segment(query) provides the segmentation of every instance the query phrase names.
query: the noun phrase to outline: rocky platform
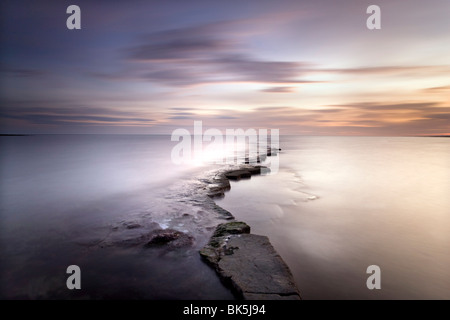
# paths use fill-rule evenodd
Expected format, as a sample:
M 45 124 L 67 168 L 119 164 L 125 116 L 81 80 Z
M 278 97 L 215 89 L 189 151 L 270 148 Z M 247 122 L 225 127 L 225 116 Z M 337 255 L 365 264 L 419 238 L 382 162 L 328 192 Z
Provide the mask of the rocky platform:
M 214 268 L 223 282 L 233 290 L 237 297 L 248 300 L 300 300 L 300 295 L 290 270 L 271 244 L 268 238 L 264 236 L 250 234 L 250 227 L 244 222 L 234 221 L 222 224 L 217 227 L 209 242 L 200 252 L 203 259 Z
M 224 197 L 224 192 L 230 190 L 230 180 L 238 181 L 242 179 L 249 179 L 253 175 L 266 174 L 270 172 L 269 168 L 263 166 L 243 165 L 237 169 L 233 170 L 228 170 L 223 172 L 219 172 L 208 187 L 208 196 L 211 198 Z
M 232 221 L 218 225 L 207 245 L 200 250 L 200 254 L 205 261 L 214 268 L 221 279 L 235 294 L 238 298 L 250 300 L 300 300 L 300 294 L 289 268 L 273 247 L 266 236 L 250 234 L 250 227 L 244 222 L 235 221 L 230 213 L 227 219 Z M 267 167 L 260 166 L 243 166 L 238 169 L 222 172 L 216 176 L 213 182 L 208 189 L 209 198 L 223 197 L 225 191 L 230 189 L 230 180 L 249 179 L 252 175 L 270 172 Z

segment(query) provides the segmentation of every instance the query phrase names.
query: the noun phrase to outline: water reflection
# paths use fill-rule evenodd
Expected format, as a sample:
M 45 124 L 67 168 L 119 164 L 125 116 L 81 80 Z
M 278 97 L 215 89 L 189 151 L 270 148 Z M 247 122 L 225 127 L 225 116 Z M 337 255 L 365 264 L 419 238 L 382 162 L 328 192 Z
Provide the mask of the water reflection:
M 448 194 L 450 187 L 450 140 L 443 138 L 417 138 L 283 137 L 281 144 L 284 151 L 280 156 L 281 169 L 277 175 L 253 178 L 249 181 L 233 183 L 231 191 L 219 204 L 239 218 L 249 223 L 255 233 L 266 234 L 291 268 L 304 299 L 450 299 L 450 204 Z M 366 286 L 366 268 L 373 264 L 380 265 L 382 272 L 382 290 L 368 290 Z M 318 197 L 311 201 L 309 195 Z

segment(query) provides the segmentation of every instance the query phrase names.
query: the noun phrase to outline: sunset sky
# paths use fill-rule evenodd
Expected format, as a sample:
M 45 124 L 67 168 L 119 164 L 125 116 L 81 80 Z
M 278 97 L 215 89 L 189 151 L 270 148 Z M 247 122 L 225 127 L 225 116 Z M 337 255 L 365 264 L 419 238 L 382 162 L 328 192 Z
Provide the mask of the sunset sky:
M 0 132 L 5 133 L 170 133 L 177 128 L 192 129 L 194 120 L 203 120 L 203 128 L 278 128 L 281 134 L 322 135 L 433 135 L 450 134 L 450 0 L 424 0 L 284 1 L 244 0 L 172 1 L 76 1 L 2 1 L 0 9 L 1 44 L 0 49 Z M 81 30 L 68 30 L 66 26 L 66 7 L 76 3 L 81 9 Z M 381 7 L 381 30 L 370 30 L 366 28 L 367 8 L 371 3 Z

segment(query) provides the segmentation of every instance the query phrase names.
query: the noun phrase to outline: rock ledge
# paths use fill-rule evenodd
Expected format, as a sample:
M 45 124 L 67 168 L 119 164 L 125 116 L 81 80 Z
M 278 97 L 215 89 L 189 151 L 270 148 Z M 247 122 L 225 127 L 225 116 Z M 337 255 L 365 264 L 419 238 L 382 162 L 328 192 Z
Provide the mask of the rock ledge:
M 288 267 L 270 243 L 268 237 L 250 234 L 250 228 L 245 222 L 233 221 L 218 225 L 208 244 L 199 252 L 202 258 L 215 269 L 222 281 L 233 290 L 237 297 L 248 300 L 301 300 L 300 295 L 292 275 Z

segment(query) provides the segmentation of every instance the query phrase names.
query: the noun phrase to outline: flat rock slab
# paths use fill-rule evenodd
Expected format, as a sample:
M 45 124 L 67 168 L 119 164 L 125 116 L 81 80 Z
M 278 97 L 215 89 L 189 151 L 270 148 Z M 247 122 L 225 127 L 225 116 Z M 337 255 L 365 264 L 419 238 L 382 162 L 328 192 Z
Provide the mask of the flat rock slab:
M 230 179 L 231 180 L 238 180 L 246 178 L 251 178 L 252 173 L 250 171 L 246 170 L 235 170 L 237 171 L 233 171 L 225 173 L 226 178 Z
M 300 295 L 292 275 L 288 267 L 270 243 L 268 237 L 250 234 L 250 228 L 245 222 L 233 221 L 218 225 L 208 244 L 199 252 L 205 261 L 214 267 L 219 276 L 238 296 L 248 300 L 300 300 Z
M 226 191 L 230 190 L 231 186 L 230 184 L 230 180 L 238 181 L 242 179 L 250 179 L 252 175 L 267 174 L 271 171 L 269 168 L 263 166 L 243 165 L 238 169 L 230 170 L 221 173 L 216 177 L 214 178 L 213 183 L 208 183 L 207 189 L 209 193 L 207 193 L 210 198 L 219 198 L 224 197 Z
M 300 299 L 299 293 L 294 281 L 291 273 L 286 264 L 275 250 L 266 236 L 254 235 L 252 234 L 230 235 L 227 245 L 227 253 L 218 262 L 218 270 L 224 278 L 229 278 L 233 286 L 238 291 L 240 291 L 244 299 L 253 299 L 260 300 L 267 299 L 271 300 L 276 299 Z

